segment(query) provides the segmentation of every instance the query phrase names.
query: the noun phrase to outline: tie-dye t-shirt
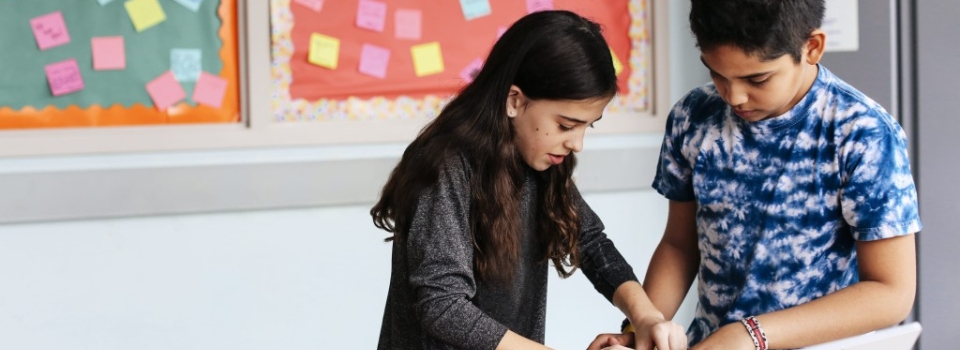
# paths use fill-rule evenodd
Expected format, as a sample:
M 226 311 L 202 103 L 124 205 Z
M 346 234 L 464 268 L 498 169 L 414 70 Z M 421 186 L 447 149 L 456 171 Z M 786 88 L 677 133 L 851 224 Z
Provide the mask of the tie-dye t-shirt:
M 803 99 L 786 114 L 751 123 L 736 116 L 711 83 L 691 92 L 675 105 L 668 119 L 658 167 L 653 187 L 670 200 L 698 202 L 697 221 L 700 254 L 698 306 L 687 336 L 694 345 L 721 326 L 744 318 L 800 305 L 858 282 L 855 240 L 876 240 L 914 233 L 920 230 L 916 192 L 909 165 L 905 132 L 882 107 L 820 66 L 816 81 Z

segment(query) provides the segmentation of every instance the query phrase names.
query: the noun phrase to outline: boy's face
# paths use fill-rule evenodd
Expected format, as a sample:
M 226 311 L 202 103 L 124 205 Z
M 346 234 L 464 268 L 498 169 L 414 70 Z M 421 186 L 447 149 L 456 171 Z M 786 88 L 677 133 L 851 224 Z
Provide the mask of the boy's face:
M 737 46 L 725 45 L 701 52 L 701 60 L 708 69 L 713 82 L 724 101 L 731 106 L 736 114 L 746 121 L 754 122 L 784 114 L 797 104 L 810 88 L 817 76 L 817 65 L 822 53 L 822 35 L 812 37 L 815 42 L 808 41 L 803 50 L 800 63 L 796 63 L 791 55 L 787 54 L 773 60 L 764 60 L 757 55 L 749 55 Z
M 525 98 L 521 92 L 513 87 L 508 98 L 507 111 L 515 131 L 515 140 L 517 148 L 526 164 L 537 171 L 543 171 L 554 165 L 560 165 L 571 152 L 578 152 L 582 150 L 585 130 L 601 118 L 603 110 L 612 98 L 593 99 L 578 101 L 532 100 Z

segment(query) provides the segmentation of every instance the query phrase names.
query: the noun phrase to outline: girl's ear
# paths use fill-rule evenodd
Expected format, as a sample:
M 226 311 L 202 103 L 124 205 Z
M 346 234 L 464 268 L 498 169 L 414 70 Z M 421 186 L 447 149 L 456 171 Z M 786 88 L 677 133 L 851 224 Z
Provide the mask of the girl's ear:
M 522 91 L 515 85 L 511 85 L 508 94 L 506 101 L 506 113 L 508 117 L 512 118 L 517 116 L 524 105 L 526 101 Z
M 825 43 L 826 37 L 825 32 L 820 29 L 815 29 L 807 40 L 804 46 L 804 59 L 808 64 L 815 65 L 819 63 L 825 50 Z

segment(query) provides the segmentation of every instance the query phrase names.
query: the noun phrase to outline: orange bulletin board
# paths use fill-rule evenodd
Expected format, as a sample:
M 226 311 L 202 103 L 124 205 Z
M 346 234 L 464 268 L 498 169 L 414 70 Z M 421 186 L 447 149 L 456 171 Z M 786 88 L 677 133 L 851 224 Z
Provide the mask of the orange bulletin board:
M 502 31 L 531 10 L 536 3 L 549 7 L 574 11 L 601 24 L 606 38 L 621 68 L 619 75 L 620 96 L 611 103 L 610 110 L 632 112 L 648 110 L 650 105 L 650 32 L 646 0 L 563 0 L 543 1 L 501 0 L 406 0 L 372 1 L 380 4 L 380 31 L 369 27 L 363 0 L 314 1 L 310 0 L 271 0 L 273 117 L 276 122 L 340 120 L 416 119 L 434 117 L 446 100 L 466 84 L 477 62 L 482 62 Z M 414 49 L 431 44 L 439 46 L 442 71 L 417 75 Z M 419 38 L 413 38 L 401 27 L 400 12 L 420 12 Z M 372 46 L 389 55 L 386 64 L 379 64 L 379 74 L 370 74 L 365 48 Z M 465 8 L 465 3 L 487 3 L 489 10 L 479 17 Z M 317 35 L 329 44 L 310 47 Z M 326 57 L 311 63 L 311 54 Z M 331 39 L 336 46 L 331 50 Z M 324 49 L 326 55 L 318 55 Z
M 14 95 L 6 95 L 12 99 L 0 104 L 0 129 L 121 126 L 198 123 L 237 123 L 241 120 L 238 63 L 237 0 L 209 0 L 198 2 L 197 8 L 192 9 L 183 2 L 160 0 L 115 0 L 101 3 L 94 0 L 81 1 L 43 0 L 14 0 L 0 2 L 0 11 L 17 18 L 2 23 L 5 50 L 15 58 L 1 63 L 30 73 L 29 83 L 37 85 L 24 88 L 24 79 L 0 79 L 0 91 L 5 94 L 23 94 L 38 102 L 20 106 Z M 220 79 L 207 79 L 216 83 L 212 97 L 194 99 L 196 90 L 211 91 L 198 88 L 199 82 L 183 80 L 177 83 L 183 91 L 183 96 L 170 106 L 162 110 L 154 105 L 154 100 L 147 90 L 147 84 L 171 71 L 171 48 L 191 48 L 203 53 L 200 70 Z M 77 61 L 85 89 L 60 96 L 53 96 L 43 66 L 64 59 Z M 35 27 L 31 19 L 51 13 L 60 13 L 70 37 L 69 43 L 43 50 L 34 40 Z M 111 70 L 94 69 L 93 40 L 102 37 L 122 37 L 125 44 L 125 68 Z M 141 29 L 135 26 L 135 11 L 151 11 L 154 16 L 150 22 L 150 14 L 139 13 Z M 198 101 L 220 101 L 219 108 Z M 8 70 L 0 75 L 8 77 L 18 71 Z

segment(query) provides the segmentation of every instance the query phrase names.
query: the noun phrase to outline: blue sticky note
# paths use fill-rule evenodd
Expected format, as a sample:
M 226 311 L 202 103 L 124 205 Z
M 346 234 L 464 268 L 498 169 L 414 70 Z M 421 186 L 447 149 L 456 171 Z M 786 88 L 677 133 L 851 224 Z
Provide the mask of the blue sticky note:
M 203 0 L 174 0 L 185 7 L 186 7 L 192 11 L 197 12 L 199 9 Z
M 460 2 L 463 14 L 466 20 L 470 20 L 481 17 L 486 16 L 491 14 L 491 8 L 489 0 L 460 0 Z
M 110 2 L 114 0 L 99 0 L 97 1 L 101 4 L 99 5 L 105 5 Z
M 180 82 L 195 82 L 198 78 L 202 70 L 202 51 L 199 49 L 175 49 L 177 48 L 171 50 L 171 70 L 176 78 Z

